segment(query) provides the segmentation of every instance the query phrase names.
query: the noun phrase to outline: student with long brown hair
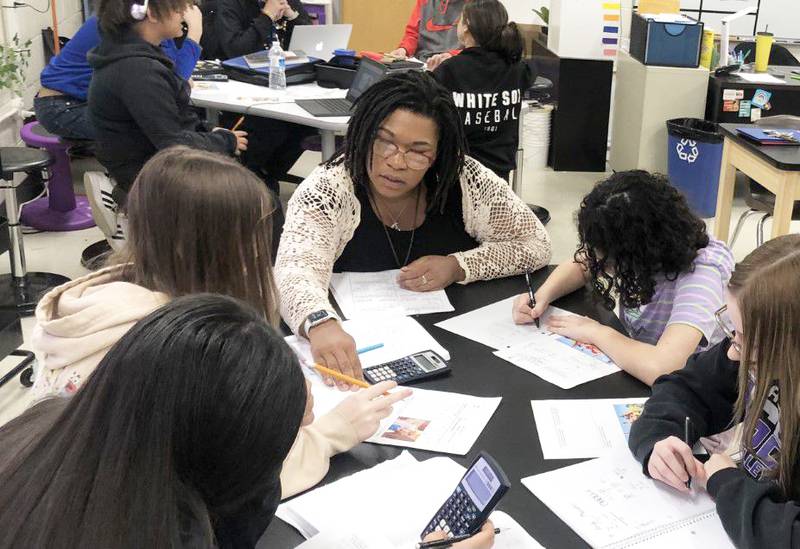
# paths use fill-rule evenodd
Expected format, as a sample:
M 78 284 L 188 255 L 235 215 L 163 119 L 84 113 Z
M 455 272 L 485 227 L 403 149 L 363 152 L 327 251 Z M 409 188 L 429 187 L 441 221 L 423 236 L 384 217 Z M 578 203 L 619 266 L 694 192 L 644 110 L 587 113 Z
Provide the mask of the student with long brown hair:
M 53 396 L 73 396 L 88 378 L 109 349 L 133 324 L 160 306 L 180 296 L 201 292 L 218 293 L 241 299 L 259 311 L 271 326 L 278 326 L 278 301 L 270 258 L 273 202 L 270 193 L 254 174 L 230 158 L 179 146 L 156 154 L 142 170 L 128 198 L 129 233 L 125 251 L 106 268 L 59 286 L 44 296 L 37 307 L 33 343 L 41 368 L 33 387 L 36 400 Z M 345 451 L 372 435 L 394 402 L 408 395 L 402 390 L 390 397 L 374 399 L 389 387 L 377 387 L 354 395 L 308 427 L 302 429 L 284 467 L 282 482 L 284 497 L 313 485 L 326 474 L 331 455 Z
M 800 297 L 800 235 L 786 235 L 767 242 L 737 264 L 726 291 L 726 304 L 715 314 L 728 339 L 707 352 L 693 356 L 684 369 L 658 379 L 641 417 L 633 425 L 629 441 L 630 447 L 648 475 L 682 492 L 688 492 L 686 482 L 690 477 L 704 485 L 716 501 L 718 514 L 726 531 L 737 547 L 800 547 L 800 467 L 797 460 L 800 443 Z M 737 466 L 726 453 L 714 453 L 704 465 L 692 455 L 691 445 L 701 437 L 720 432 L 742 421 L 741 461 Z M 689 446 L 683 440 L 686 417 L 691 421 Z
M 262 312 L 230 298 L 205 294 L 178 298 L 140 321 L 112 347 L 82 390 L 71 399 L 48 399 L 0 429 L 0 548 L 212 548 L 253 548 L 272 518 L 280 497 L 279 472 L 303 418 L 308 399 L 299 363 L 278 333 L 265 322 Z

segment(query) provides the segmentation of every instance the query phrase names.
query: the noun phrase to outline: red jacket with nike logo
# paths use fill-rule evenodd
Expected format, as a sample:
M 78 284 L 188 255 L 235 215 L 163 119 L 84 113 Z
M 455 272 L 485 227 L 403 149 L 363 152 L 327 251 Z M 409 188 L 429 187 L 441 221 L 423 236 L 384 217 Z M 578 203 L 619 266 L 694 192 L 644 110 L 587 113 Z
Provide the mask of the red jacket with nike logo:
M 439 53 L 448 52 L 455 55 L 460 51 L 457 35 L 457 24 L 466 0 L 417 0 L 407 25 L 404 36 L 398 47 L 404 48 L 409 56 L 414 56 L 424 61 L 431 56 Z

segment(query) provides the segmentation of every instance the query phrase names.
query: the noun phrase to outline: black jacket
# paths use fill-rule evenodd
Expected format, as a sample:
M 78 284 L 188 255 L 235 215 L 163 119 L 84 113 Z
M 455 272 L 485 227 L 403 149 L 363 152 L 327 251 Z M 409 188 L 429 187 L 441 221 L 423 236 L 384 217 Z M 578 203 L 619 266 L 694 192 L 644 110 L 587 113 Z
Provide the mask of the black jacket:
M 236 148 L 236 136 L 228 131 L 209 132 L 190 106 L 190 89 L 188 83 L 174 73 L 172 62 L 159 47 L 147 43 L 132 30 L 120 36 L 102 36 L 100 44 L 88 54 L 88 60 L 94 71 L 88 94 L 89 115 L 97 134 L 97 157 L 115 180 L 120 193 L 116 197 L 123 200 L 144 163 L 159 150 L 176 145 L 183 145 L 204 150 L 232 154 Z
M 527 63 L 521 61 L 514 63 L 507 62 L 501 54 L 481 47 L 470 47 L 442 63 L 433 73 L 437 80 L 451 92 L 461 115 L 469 145 L 470 155 L 497 173 L 505 176 L 516 166 L 515 157 L 518 145 L 519 117 L 523 92 L 531 86 L 535 77 Z
M 647 473 L 647 465 L 655 443 L 671 435 L 683 438 L 685 416 L 690 417 L 692 422 L 692 445 L 701 437 L 722 432 L 731 426 L 734 405 L 738 394 L 737 375 L 739 364 L 727 358 L 729 342 L 725 341 L 706 351 L 691 357 L 685 368 L 657 379 L 642 415 L 632 426 L 629 441 L 630 448 Z M 800 503 L 796 494 L 789 500 L 774 481 L 757 481 L 740 468 L 720 470 L 708 480 L 707 489 L 716 502 L 718 513 L 724 528 L 736 546 L 746 548 L 800 548 Z
M 288 48 L 293 26 L 311 24 L 311 18 L 299 0 L 287 0 L 293 10 L 299 13 L 298 17 L 292 21 L 287 22 L 286 31 L 282 33 L 276 30 L 271 19 L 262 13 L 258 0 L 218 0 L 218 5 L 215 24 L 216 34 L 223 54 L 226 59 L 240 56 L 262 50 L 271 46 L 275 32 L 279 32 L 279 37 L 281 44 L 284 49 Z

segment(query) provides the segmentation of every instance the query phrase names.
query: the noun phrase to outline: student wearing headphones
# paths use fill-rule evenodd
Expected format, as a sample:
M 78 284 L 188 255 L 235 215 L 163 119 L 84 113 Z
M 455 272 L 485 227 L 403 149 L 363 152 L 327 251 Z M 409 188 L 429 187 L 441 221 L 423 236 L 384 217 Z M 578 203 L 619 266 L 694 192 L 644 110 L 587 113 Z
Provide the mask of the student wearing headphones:
M 71 39 L 42 71 L 40 77 L 41 87 L 34 100 L 34 109 L 37 119 L 49 132 L 67 139 L 95 140 L 95 132 L 88 115 L 87 96 L 92 73 L 87 57 L 88 52 L 100 43 L 100 34 L 97 16 L 88 18 Z M 161 47 L 166 55 L 174 62 L 174 70 L 181 78 L 189 79 L 202 51 L 199 45 L 202 33 L 202 16 L 198 7 L 192 3 L 184 12 L 185 33 L 179 38 L 161 41 Z
M 100 0 L 98 14 L 102 43 L 87 56 L 94 71 L 89 90 L 89 115 L 96 132 L 97 157 L 115 181 L 114 197 L 118 204 L 124 205 L 126 195 L 141 167 L 157 151 L 176 144 L 204 150 L 231 154 L 247 149 L 246 132 L 217 128 L 209 132 L 190 106 L 190 90 L 188 82 L 175 74 L 173 63 L 158 46 L 162 41 L 182 35 L 183 14 L 191 2 L 187 0 L 144 0 L 141 4 L 131 0 Z

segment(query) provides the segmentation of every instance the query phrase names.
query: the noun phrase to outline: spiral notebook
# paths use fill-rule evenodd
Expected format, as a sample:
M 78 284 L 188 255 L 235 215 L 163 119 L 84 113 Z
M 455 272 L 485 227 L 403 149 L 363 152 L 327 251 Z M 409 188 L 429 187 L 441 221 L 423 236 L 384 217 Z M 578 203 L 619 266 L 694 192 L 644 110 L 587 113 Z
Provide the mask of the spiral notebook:
M 719 549 L 734 547 L 724 530 L 717 515 L 714 502 L 704 490 L 694 488 L 690 495 L 684 495 L 643 475 L 641 466 L 626 449 L 611 455 L 523 479 L 522 483 L 592 547 L 605 549 L 699 547 Z

